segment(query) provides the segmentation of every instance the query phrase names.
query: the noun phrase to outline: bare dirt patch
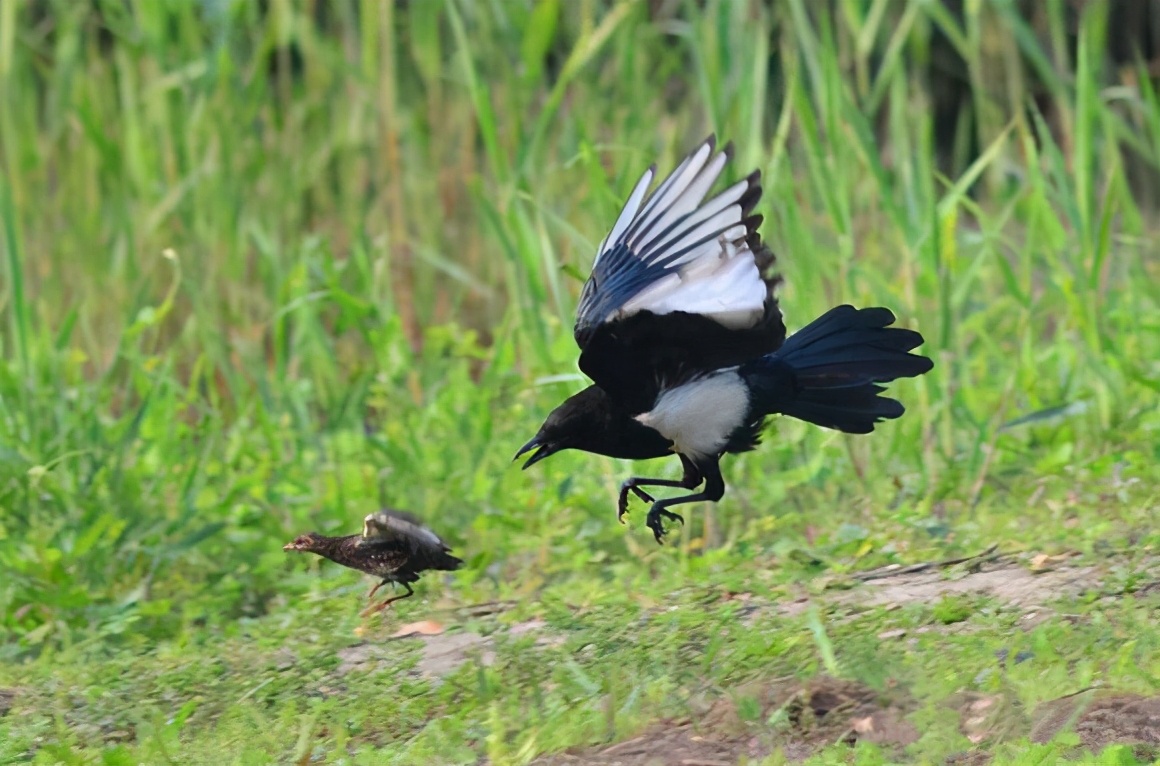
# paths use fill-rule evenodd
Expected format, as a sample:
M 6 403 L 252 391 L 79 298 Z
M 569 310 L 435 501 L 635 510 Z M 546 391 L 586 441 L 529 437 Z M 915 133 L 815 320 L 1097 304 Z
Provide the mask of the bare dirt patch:
M 421 655 L 416 668 L 418 674 L 429 679 L 440 679 L 452 673 L 467 662 L 487 666 L 495 662 L 496 646 L 493 636 L 485 636 L 474 632 L 449 630 L 441 623 L 425 620 L 403 626 L 384 639 L 377 641 L 365 640 L 337 651 L 340 664 L 336 672 L 340 677 L 352 672 L 372 672 L 397 659 L 398 653 L 395 645 L 419 641 L 421 648 Z M 557 646 L 564 641 L 563 637 L 549 630 L 546 623 L 539 619 L 508 626 L 504 632 L 508 637 L 534 636 L 534 645 L 538 648 Z
M 1137 757 L 1144 760 L 1160 757 L 1160 697 L 1147 697 L 1104 689 L 1089 689 L 1077 693 L 1042 703 L 1029 715 L 1016 700 L 1001 694 L 990 695 L 972 692 L 955 695 L 946 702 L 959 710 L 961 732 L 973 743 L 985 746 L 1027 737 L 1034 743 L 1049 743 L 1062 732 L 1075 732 L 1082 748 L 1096 753 L 1111 745 L 1135 746 Z M 990 756 L 984 749 L 956 755 L 955 764 L 981 764 L 989 761 Z
M 473 633 L 454 633 L 435 636 L 423 637 L 423 655 L 418 666 L 420 673 L 429 678 L 441 678 L 453 672 L 465 663 L 474 662 L 484 666 L 491 665 L 495 659 L 495 654 L 491 640 Z
M 945 597 L 991 596 L 1006 606 L 1026 611 L 1021 627 L 1029 629 L 1055 614 L 1047 605 L 1061 599 L 1072 598 L 1101 587 L 1104 571 L 1094 566 L 1074 566 L 1059 562 L 1037 568 L 1034 556 L 1023 562 L 1012 556 L 996 556 L 958 562 L 951 566 L 935 563 L 907 567 L 897 566 L 859 573 L 832 585 L 822 592 L 772 604 L 751 603 L 744 611 L 743 618 L 749 624 L 769 615 L 771 611 L 779 616 L 792 617 L 805 613 L 814 603 L 823 608 L 834 606 L 863 610 L 882 607 L 891 608 L 919 605 L 933 606 Z M 900 637 L 904 631 L 880 636 L 883 640 Z
M 844 593 L 837 601 L 855 602 L 864 606 L 905 605 L 915 603 L 934 603 L 946 595 L 988 595 L 1014 606 L 1030 607 L 1045 604 L 1060 598 L 1077 596 L 1086 590 L 1098 586 L 1100 577 L 1095 567 L 1061 567 L 1036 571 L 1027 568 L 1012 560 L 997 560 L 979 565 L 978 569 L 958 577 L 948 577 L 944 571 L 935 569 L 878 578 L 865 583 L 857 589 Z
M 918 731 L 905 717 L 910 706 L 903 700 L 889 699 L 859 683 L 820 677 L 807 682 L 781 681 L 741 688 L 729 699 L 721 699 L 707 706 L 703 714 L 694 719 L 672 720 L 652 725 L 637 737 L 612 745 L 580 749 L 538 759 L 534 766 L 568 766 L 579 764 L 598 766 L 732 766 L 742 757 L 762 758 L 779 749 L 789 760 L 803 760 L 820 749 L 836 742 L 872 742 L 888 747 L 900 748 L 918 740 Z M 742 706 L 751 708 L 742 716 Z
M 483 665 L 490 665 L 495 659 L 494 645 L 491 639 L 472 632 L 455 632 L 451 633 L 427 634 L 414 633 L 396 640 L 421 641 L 421 654 L 416 671 L 426 678 L 437 679 L 450 674 L 467 662 L 477 662 Z M 337 651 L 341 662 L 336 671 L 340 677 L 352 672 L 373 672 L 394 661 L 398 653 L 389 643 L 383 644 L 362 642 Z
M 1043 703 L 1036 711 L 1030 737 L 1033 742 L 1048 742 L 1060 732 L 1070 729 L 1076 733 L 1085 747 L 1097 751 L 1109 745 L 1116 744 L 1153 746 L 1151 757 L 1160 755 L 1160 697 L 1144 697 L 1139 695 L 1118 693 L 1108 690 L 1093 690 Z
M 701 733 L 691 724 L 687 723 L 669 723 L 654 726 L 640 736 L 603 748 L 595 748 L 533 760 L 533 766 L 571 766 L 578 763 L 587 766 L 732 766 L 744 755 L 753 758 L 761 758 L 769 752 L 756 737 L 741 740 L 729 737 L 723 738 Z

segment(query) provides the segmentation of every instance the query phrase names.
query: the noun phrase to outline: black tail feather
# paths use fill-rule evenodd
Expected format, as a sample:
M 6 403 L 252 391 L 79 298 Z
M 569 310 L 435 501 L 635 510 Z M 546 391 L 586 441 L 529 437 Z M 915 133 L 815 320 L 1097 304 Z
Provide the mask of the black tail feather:
M 834 389 L 804 389 L 797 398 L 780 407 L 780 413 L 824 427 L 848 433 L 871 433 L 876 423 L 882 420 L 898 418 L 905 412 L 904 406 L 895 399 L 878 395 L 885 388 L 872 384 L 865 384 L 854 388 Z
M 444 571 L 453 571 L 459 569 L 465 562 L 461 559 L 444 551 L 433 559 L 433 563 L 431 568 Z
M 800 331 L 790 336 L 778 351 L 741 369 L 757 398 L 756 405 L 766 413 L 781 413 L 821 426 L 849 433 L 870 433 L 879 420 L 899 418 L 906 410 L 899 401 L 880 395 L 886 388 L 877 384 L 927 373 L 933 366 L 931 359 L 907 352 L 924 343 L 921 334 L 911 330 L 889 327 L 895 319 L 893 313 L 884 308 L 857 309 L 847 304 L 832 309 Z

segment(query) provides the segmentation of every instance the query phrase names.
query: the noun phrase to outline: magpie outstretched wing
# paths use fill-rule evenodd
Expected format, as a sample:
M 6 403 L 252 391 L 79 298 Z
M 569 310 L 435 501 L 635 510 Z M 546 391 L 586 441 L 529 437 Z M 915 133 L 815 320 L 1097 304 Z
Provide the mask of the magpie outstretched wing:
M 777 349 L 785 339 L 785 329 L 773 290 L 780 279 L 768 272 L 775 259 L 756 232 L 763 218 L 751 213 L 762 193 L 758 170 L 706 201 L 706 197 L 732 155 L 731 143 L 715 154 L 715 136 L 710 136 L 649 194 L 656 167 L 650 167 L 638 181 L 611 230 L 599 246 L 592 272 L 582 291 L 573 334 L 581 350 L 580 369 L 624 407 L 641 413 L 651 407 L 662 384 L 668 385 L 699 372 L 740 363 Z

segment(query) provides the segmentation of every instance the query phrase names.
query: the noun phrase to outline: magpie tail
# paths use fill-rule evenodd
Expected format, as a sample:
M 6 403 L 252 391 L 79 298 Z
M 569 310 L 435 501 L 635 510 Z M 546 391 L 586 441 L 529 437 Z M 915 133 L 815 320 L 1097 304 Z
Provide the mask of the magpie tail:
M 909 352 L 923 343 L 923 337 L 916 331 L 888 326 L 896 319 L 891 311 L 881 307 L 857 309 L 849 305 L 841 305 L 830 310 L 798 332 L 791 335 L 777 351 L 745 365 L 738 371 L 750 386 L 751 408 L 765 414 L 781 413 L 824 427 L 850 433 L 870 433 L 878 421 L 900 417 L 906 410 L 899 401 L 880 395 L 886 388 L 878 384 L 926 373 L 933 367 L 932 359 Z

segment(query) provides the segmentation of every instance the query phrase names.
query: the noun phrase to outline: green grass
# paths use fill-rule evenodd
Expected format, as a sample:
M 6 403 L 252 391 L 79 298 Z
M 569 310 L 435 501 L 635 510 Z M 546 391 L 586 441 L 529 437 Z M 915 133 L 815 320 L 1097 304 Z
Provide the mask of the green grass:
M 854 759 L 931 761 L 970 747 L 944 700 L 959 691 L 1003 692 L 1028 708 L 1091 683 L 1152 695 L 1160 691 L 1156 596 L 1104 598 L 1155 580 L 1160 442 L 1160 267 L 1152 243 L 1159 232 L 1160 97 L 1139 67 L 1108 62 L 1106 5 L 1092 2 L 1077 21 L 1074 58 L 1062 4 L 1049 4 L 1033 27 L 1004 2 L 969 3 L 961 20 L 934 3 L 851 2 L 687 3 L 531 2 L 304 3 L 144 2 L 0 2 L 0 680 L 17 694 L 13 712 L 0 717 L 0 762 L 81 763 L 308 763 L 517 763 L 570 746 L 615 741 L 757 680 L 829 672 L 880 688 L 898 681 L 913 694 L 921 740 L 898 753 L 858 745 Z M 786 322 L 796 329 L 838 301 L 888 306 L 925 336 L 935 371 L 891 386 L 909 412 L 862 439 L 779 420 L 759 451 L 726 460 L 727 497 L 715 507 L 697 507 L 672 545 L 657 549 L 635 504 L 627 529 L 614 522 L 615 488 L 638 465 L 567 452 L 523 473 L 509 461 L 556 402 L 583 386 L 570 329 L 580 279 L 636 176 L 654 160 L 665 170 L 710 130 L 738 147 L 732 175 L 764 171 L 763 234 L 779 257 Z M 337 675 L 338 651 L 353 644 L 363 584 L 353 573 L 284 554 L 280 546 L 302 530 L 351 531 L 381 502 L 420 513 L 469 561 L 453 579 L 428 578 L 373 637 L 428 616 L 483 634 L 538 615 L 565 643 L 536 649 L 500 632 L 490 668 L 464 667 L 437 683 L 413 675 L 417 643 L 387 643 L 385 668 Z M 1000 601 L 962 597 L 851 617 L 825 595 L 852 570 L 960 556 L 995 544 L 1018 553 L 1074 551 L 1107 573 L 1103 585 L 1027 632 Z M 963 59 L 964 109 L 948 153 L 938 159 L 927 74 L 940 54 L 937 29 Z M 741 632 L 724 591 L 752 593 L 762 604 L 819 594 L 821 612 L 765 619 Z M 1022 734 L 986 744 L 1000 762 L 1036 763 L 1072 753 L 1069 742 L 1032 746 Z M 876 638 L 897 623 L 939 627 L 910 642 Z M 514 601 L 500 616 L 466 617 L 461 606 Z M 1034 661 L 997 669 L 997 650 L 1033 650 Z M 817 758 L 844 759 L 852 752 L 837 743 Z

